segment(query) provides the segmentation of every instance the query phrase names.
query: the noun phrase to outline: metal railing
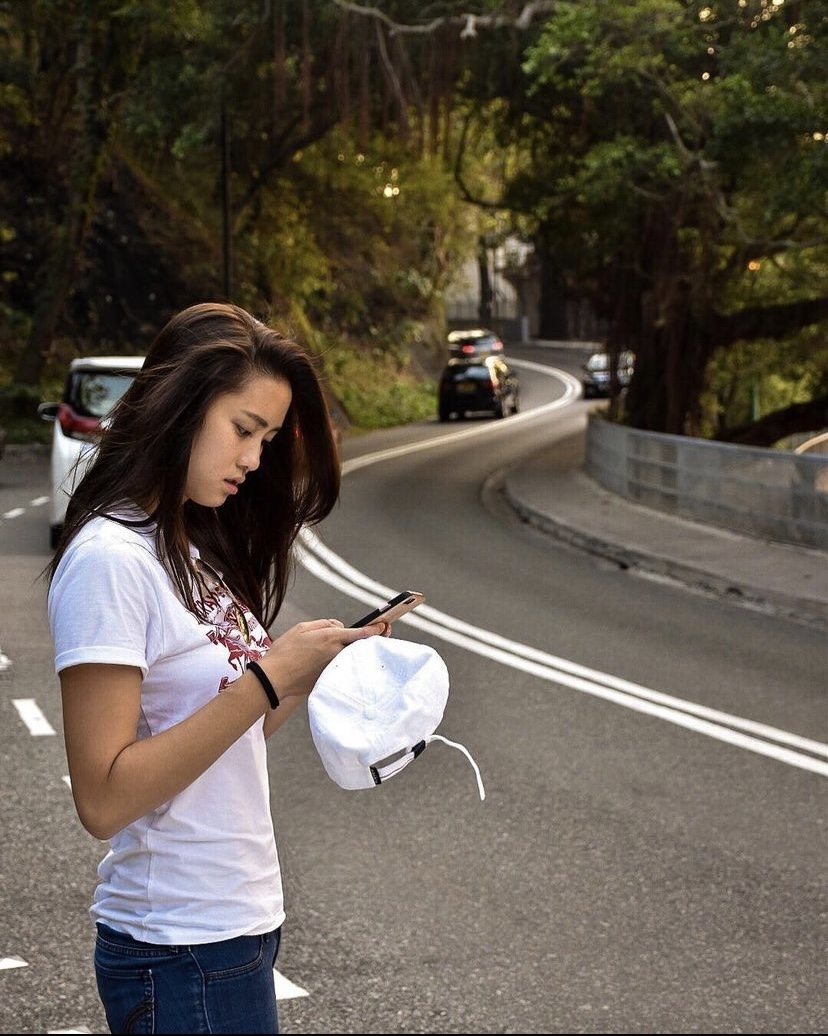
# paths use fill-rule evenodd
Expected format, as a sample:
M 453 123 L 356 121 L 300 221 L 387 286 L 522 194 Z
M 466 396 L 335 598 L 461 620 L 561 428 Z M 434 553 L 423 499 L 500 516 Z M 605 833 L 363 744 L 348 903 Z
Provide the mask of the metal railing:
M 644 432 L 608 422 L 600 414 L 591 414 L 588 423 L 585 467 L 589 475 L 607 489 L 640 504 L 670 514 L 763 538 L 813 548 L 828 549 L 828 456 L 740 446 L 681 436 Z

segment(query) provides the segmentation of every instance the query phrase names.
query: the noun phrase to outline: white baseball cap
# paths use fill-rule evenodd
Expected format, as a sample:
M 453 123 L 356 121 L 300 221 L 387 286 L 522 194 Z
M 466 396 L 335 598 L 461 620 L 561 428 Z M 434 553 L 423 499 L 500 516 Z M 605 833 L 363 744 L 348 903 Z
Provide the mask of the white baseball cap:
M 481 801 L 486 797 L 478 765 L 464 746 L 434 733 L 442 719 L 448 697 L 449 677 L 445 662 L 435 650 L 427 645 L 387 637 L 373 636 L 347 645 L 322 671 L 308 698 L 308 714 L 312 737 L 327 774 L 343 789 L 357 789 L 375 787 L 399 772 L 419 755 L 431 741 L 438 740 L 463 752 L 475 770 Z

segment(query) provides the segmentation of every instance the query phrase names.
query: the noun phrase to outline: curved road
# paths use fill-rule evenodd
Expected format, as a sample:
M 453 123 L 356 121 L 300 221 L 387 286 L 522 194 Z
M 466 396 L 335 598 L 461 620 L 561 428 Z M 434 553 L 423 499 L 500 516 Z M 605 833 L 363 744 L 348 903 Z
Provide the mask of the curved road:
M 583 431 L 586 409 L 574 387 L 578 353 L 526 350 L 522 353 L 523 413 L 512 419 L 445 425 L 432 421 L 348 441 L 341 507 L 305 542 L 306 556 L 278 625 L 321 614 L 351 621 L 388 592 L 408 586 L 425 591 L 428 603 L 395 625 L 395 635 L 431 643 L 447 660 L 452 689 L 440 733 L 467 746 L 480 767 L 487 798 L 481 803 L 472 770 L 461 754 L 436 743 L 398 777 L 371 792 L 343 792 L 325 776 L 302 714 L 270 744 L 273 800 L 289 905 L 278 982 L 284 1032 L 815 1033 L 826 1031 L 826 780 L 795 761 L 825 740 L 825 634 L 636 576 L 547 539 L 504 512 L 497 491 L 498 473 L 541 444 L 566 452 Z M 0 465 L 0 514 L 23 511 L 0 522 L 0 554 L 9 592 L 0 625 L 0 647 L 14 663 L 0 684 L 4 840 L 0 960 L 26 963 L 0 971 L 0 1029 L 5 1032 L 106 1031 L 94 993 L 86 908 L 101 847 L 81 830 L 72 811 L 59 735 L 32 732 L 33 716 L 59 731 L 59 703 L 36 573 L 46 562 L 46 517 L 37 501 L 46 488 L 46 461 L 14 466 Z M 28 718 L 19 711 L 22 700 L 35 703 Z

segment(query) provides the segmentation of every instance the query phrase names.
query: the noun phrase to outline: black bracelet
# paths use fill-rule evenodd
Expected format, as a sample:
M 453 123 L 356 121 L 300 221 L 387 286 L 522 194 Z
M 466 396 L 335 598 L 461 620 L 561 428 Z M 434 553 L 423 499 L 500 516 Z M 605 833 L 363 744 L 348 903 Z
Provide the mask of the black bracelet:
M 253 672 L 259 681 L 267 697 L 271 709 L 276 709 L 280 703 L 275 688 L 261 666 L 256 661 L 247 661 L 247 670 Z

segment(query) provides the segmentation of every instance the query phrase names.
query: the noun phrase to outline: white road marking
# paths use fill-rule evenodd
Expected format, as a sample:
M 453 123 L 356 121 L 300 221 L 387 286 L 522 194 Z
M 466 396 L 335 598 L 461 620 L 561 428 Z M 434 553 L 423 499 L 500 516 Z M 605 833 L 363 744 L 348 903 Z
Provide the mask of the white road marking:
M 12 703 L 32 736 L 48 736 L 55 735 L 56 731 L 47 720 L 34 699 L 14 699 Z
M 828 777 L 828 763 L 803 753 L 810 752 L 828 758 L 828 745 L 776 728 L 677 698 L 558 657 L 505 638 L 496 633 L 473 626 L 424 604 L 398 620 L 472 652 L 544 679 L 615 703 L 777 760 Z M 367 604 L 377 605 L 396 592 L 366 577 L 321 543 L 314 533 L 306 529 L 302 535 L 306 552 L 301 555 L 302 565 L 322 581 Z
M 18 506 L 4 513 L 0 514 L 0 521 L 7 520 L 13 520 L 25 514 L 28 508 L 36 508 L 41 507 L 49 503 L 51 497 L 47 496 L 34 497 L 25 507 Z
M 398 620 L 473 652 L 538 677 L 663 720 L 732 745 L 823 776 L 828 776 L 828 763 L 817 756 L 828 758 L 828 745 L 774 727 L 686 701 L 549 654 L 464 622 L 424 604 Z M 305 528 L 300 537 L 300 563 L 317 578 L 365 604 L 376 606 L 397 592 L 361 573 L 324 545 L 314 532 Z M 381 461 L 429 449 L 468 435 L 477 435 L 502 426 L 500 421 L 466 431 L 369 454 L 343 463 L 343 475 Z M 570 374 L 527 362 L 521 364 L 561 378 L 567 387 L 565 395 L 551 404 L 508 418 L 510 423 L 565 404 L 580 393 L 580 384 Z
M 277 1000 L 282 1000 L 298 998 L 309 996 L 309 992 L 291 981 L 281 974 L 278 970 L 274 969 L 274 981 Z
M 461 621 L 424 604 L 398 620 L 478 654 L 544 679 L 600 698 L 815 773 L 828 777 L 828 764 L 803 752 L 828 757 L 828 745 L 788 732 L 680 699 L 548 654 Z M 313 575 L 366 605 L 377 606 L 397 591 L 359 572 L 323 544 L 308 528 L 300 535 L 299 560 Z M 480 435 L 502 426 L 497 421 L 444 436 L 363 456 L 343 464 L 343 474 L 390 458 L 439 446 L 450 440 Z M 562 378 L 566 387 L 565 395 L 551 404 L 508 418 L 510 423 L 556 409 L 580 395 L 580 383 L 564 372 L 521 360 L 520 365 Z M 32 699 L 19 699 L 12 701 L 33 736 L 56 734 Z M 306 996 L 310 993 L 274 969 L 274 985 L 278 1001 Z M 0 970 L 29 966 L 21 958 L 0 958 Z M 90 1028 L 84 1027 L 48 1030 L 49 1034 L 91 1033 Z M 0 651 L 0 676 L 5 667 L 11 668 L 11 661 Z M 32 506 L 40 506 L 49 500 L 47 496 L 30 501 Z M 24 509 L 15 509 L 1 517 L 17 517 Z M 61 779 L 71 788 L 69 776 Z
M 477 423 L 461 431 L 453 430 L 445 434 L 425 440 L 390 448 L 345 461 L 341 464 L 343 475 L 382 461 L 422 451 L 469 438 L 476 438 L 504 430 L 504 421 L 494 421 Z M 518 423 L 532 420 L 569 404 L 580 396 L 580 384 L 575 378 L 563 371 L 525 361 L 513 361 L 514 365 L 526 367 L 557 378 L 563 381 L 565 390 L 561 397 L 549 403 L 512 415 L 505 419 L 506 427 L 511 427 Z

